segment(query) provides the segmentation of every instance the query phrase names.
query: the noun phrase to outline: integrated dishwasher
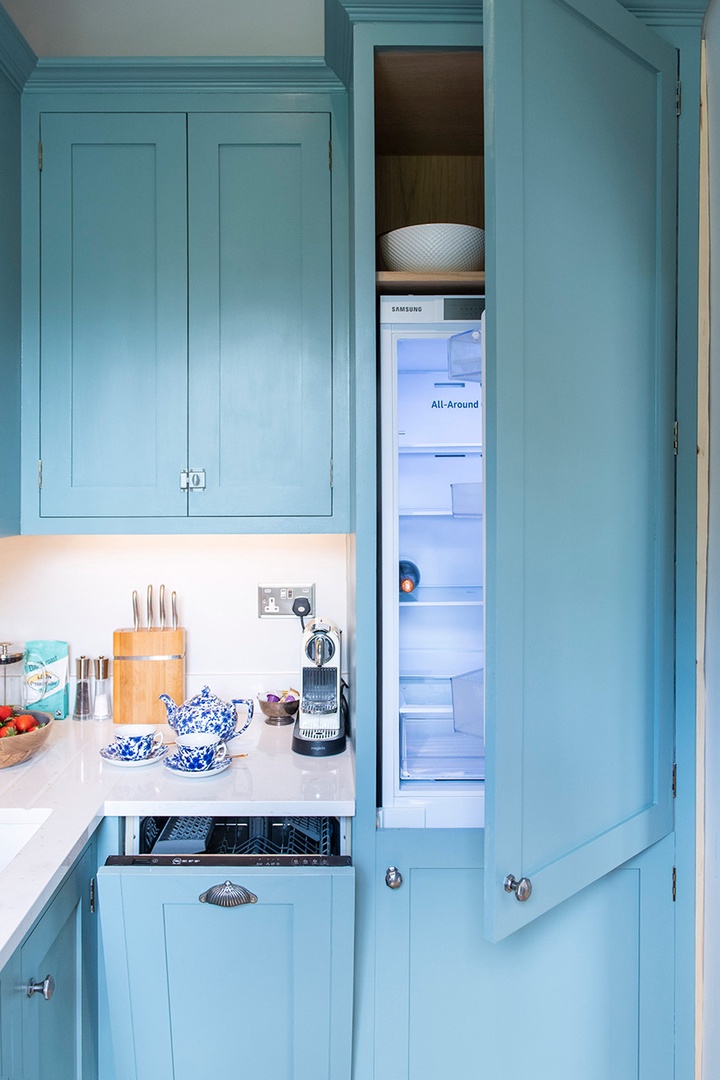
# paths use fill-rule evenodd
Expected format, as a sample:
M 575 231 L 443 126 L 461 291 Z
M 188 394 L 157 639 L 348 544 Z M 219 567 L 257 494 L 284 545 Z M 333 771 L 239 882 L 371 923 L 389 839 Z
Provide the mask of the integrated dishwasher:
M 105 986 L 115 1080 L 194 1080 L 201 1075 L 250 1075 L 273 1080 L 350 1080 L 354 928 L 354 870 L 350 856 L 350 818 L 275 815 L 259 816 L 151 816 L 125 819 L 124 851 L 110 856 L 98 872 L 98 897 Z

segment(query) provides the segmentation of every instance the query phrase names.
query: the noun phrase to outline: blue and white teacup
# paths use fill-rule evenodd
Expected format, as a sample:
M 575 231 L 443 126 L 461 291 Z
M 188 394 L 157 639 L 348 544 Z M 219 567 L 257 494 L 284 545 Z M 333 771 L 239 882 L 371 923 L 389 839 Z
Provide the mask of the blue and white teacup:
M 206 771 L 227 757 L 228 752 L 226 745 L 217 734 L 210 732 L 197 732 L 178 736 L 176 740 L 180 768 L 190 772 Z
M 151 725 L 119 725 L 115 733 L 115 749 L 119 758 L 124 761 L 134 761 L 148 758 L 163 742 L 163 732 Z

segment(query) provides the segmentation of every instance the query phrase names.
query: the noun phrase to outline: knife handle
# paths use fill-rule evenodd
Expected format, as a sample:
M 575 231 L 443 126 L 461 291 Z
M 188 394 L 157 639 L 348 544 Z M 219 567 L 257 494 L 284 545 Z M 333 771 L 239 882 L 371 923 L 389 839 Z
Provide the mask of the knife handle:
M 138 594 L 135 589 L 132 593 L 133 622 L 133 627 L 135 631 L 139 631 L 139 621 Z
M 153 591 L 151 583 L 147 590 L 147 629 L 153 629 Z

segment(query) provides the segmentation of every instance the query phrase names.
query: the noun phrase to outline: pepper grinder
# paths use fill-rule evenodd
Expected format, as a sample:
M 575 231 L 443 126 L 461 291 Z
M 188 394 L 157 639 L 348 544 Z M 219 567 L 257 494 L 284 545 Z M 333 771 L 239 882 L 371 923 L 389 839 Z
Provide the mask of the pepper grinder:
M 90 658 L 86 656 L 81 656 L 76 659 L 76 692 L 73 719 L 84 721 L 92 718 L 93 713 L 90 674 Z
M 112 699 L 109 689 L 109 659 L 103 655 L 94 659 L 95 685 L 95 693 L 93 709 L 93 719 L 98 720 L 107 720 L 112 718 Z

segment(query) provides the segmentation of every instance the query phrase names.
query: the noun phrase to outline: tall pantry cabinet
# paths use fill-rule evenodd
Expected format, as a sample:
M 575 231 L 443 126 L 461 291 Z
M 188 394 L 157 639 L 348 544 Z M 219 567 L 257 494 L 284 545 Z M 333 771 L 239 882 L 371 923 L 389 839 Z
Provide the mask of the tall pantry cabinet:
M 328 56 L 351 91 L 355 375 L 357 644 L 351 675 L 357 724 L 358 808 L 353 841 L 359 884 L 355 1075 L 365 1077 L 498 1076 L 507 1069 L 556 1078 L 683 1078 L 692 1075 L 694 1007 L 694 507 L 699 6 L 663 5 L 631 15 L 613 0 L 490 0 L 486 3 L 373 3 L 327 0 Z M 376 707 L 383 615 L 375 605 L 378 523 L 377 417 L 368 412 L 376 381 L 376 292 L 451 292 L 453 282 L 393 281 L 376 267 L 375 232 L 421 221 L 415 200 L 442 149 L 398 149 L 402 213 L 389 214 L 382 197 L 388 175 L 378 71 L 409 53 L 418 61 L 451 51 L 481 53 L 484 76 L 484 183 L 472 189 L 484 203 L 487 277 L 454 284 L 456 291 L 486 295 L 487 343 L 484 372 L 486 785 L 477 797 L 482 828 L 422 828 L 423 792 L 406 824 L 385 828 L 376 777 L 379 742 L 368 721 L 398 723 Z M 528 900 L 511 887 L 523 877 L 533 885 Z M 386 101 L 401 116 L 401 100 Z

